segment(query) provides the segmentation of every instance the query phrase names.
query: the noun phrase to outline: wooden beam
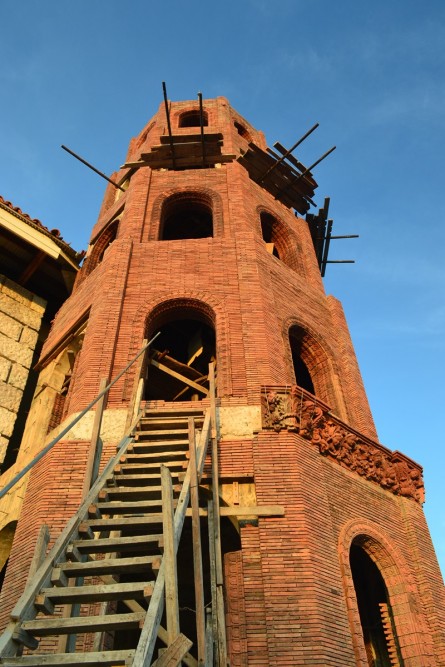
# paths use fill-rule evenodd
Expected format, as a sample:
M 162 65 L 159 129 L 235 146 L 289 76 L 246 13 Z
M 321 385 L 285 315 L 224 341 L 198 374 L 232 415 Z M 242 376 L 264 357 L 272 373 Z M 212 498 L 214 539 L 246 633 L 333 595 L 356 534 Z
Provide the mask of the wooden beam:
M 201 538 L 200 527 L 199 504 L 199 492 L 196 459 L 195 428 L 193 416 L 188 418 L 189 440 L 189 448 L 190 456 L 189 465 L 191 469 L 190 496 L 191 500 L 192 520 L 192 531 L 194 574 L 195 600 L 197 641 L 198 653 L 198 665 L 203 666 L 205 662 L 205 614 L 204 591 Z
M 279 505 L 271 505 L 269 506 L 220 506 L 220 517 L 253 516 L 260 517 L 283 516 L 285 515 L 284 507 Z M 199 513 L 202 518 L 208 516 L 208 510 L 204 508 L 200 508 Z M 186 516 L 192 516 L 191 510 L 187 510 Z
M 193 388 L 207 396 L 209 391 L 203 387 L 192 380 L 175 371 L 174 371 L 164 364 L 160 363 L 153 359 L 151 359 L 150 364 L 154 366 L 160 370 L 168 374 Z
M 84 483 L 82 496 L 84 499 L 97 478 L 99 470 L 99 466 L 102 453 L 102 441 L 100 437 L 100 433 L 104 409 L 106 404 L 107 394 L 104 394 L 98 401 L 95 413 L 89 451 L 85 473 Z M 108 379 L 105 377 L 100 380 L 99 393 L 103 392 L 108 383 Z
M 178 587 L 177 582 L 176 556 L 172 483 L 171 474 L 169 470 L 165 465 L 161 465 L 161 475 L 163 518 L 164 549 L 163 556 L 165 579 L 166 618 L 168 641 L 170 645 L 180 633 L 179 618 Z
M 39 250 L 17 280 L 18 284 L 24 287 L 28 281 L 43 262 L 47 256 L 46 252 Z
M 194 643 L 181 633 L 180 633 L 156 661 L 152 663 L 152 667 L 177 667 L 193 644 Z

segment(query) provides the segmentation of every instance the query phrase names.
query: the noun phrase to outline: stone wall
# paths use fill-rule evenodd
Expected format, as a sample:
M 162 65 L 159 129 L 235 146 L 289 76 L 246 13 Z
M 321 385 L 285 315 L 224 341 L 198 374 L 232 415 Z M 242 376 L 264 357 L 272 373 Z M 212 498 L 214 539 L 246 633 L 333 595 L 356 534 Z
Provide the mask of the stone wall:
M 31 365 L 46 304 L 45 300 L 33 294 L 0 274 L 0 463 L 3 462 L 19 409 Z

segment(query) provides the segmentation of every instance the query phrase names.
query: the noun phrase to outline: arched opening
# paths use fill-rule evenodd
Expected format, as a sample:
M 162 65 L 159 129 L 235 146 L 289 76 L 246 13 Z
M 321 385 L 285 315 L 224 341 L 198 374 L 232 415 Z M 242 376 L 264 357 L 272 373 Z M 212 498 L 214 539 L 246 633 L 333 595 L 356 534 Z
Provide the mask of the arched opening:
M 311 374 L 308 368 L 305 358 L 306 357 L 305 340 L 306 333 L 299 327 L 295 325 L 290 328 L 289 333 L 289 340 L 296 383 L 296 384 L 310 393 L 315 395 L 315 389 Z
M 240 136 L 248 142 L 250 143 L 252 140 L 251 136 L 247 129 L 240 123 L 236 121 L 234 121 L 234 126 Z
M 0 532 L 0 592 L 2 588 L 5 576 L 14 537 L 17 525 L 16 520 L 6 525 Z
M 78 280 L 78 284 L 84 279 L 103 261 L 105 253 L 117 237 L 120 219 L 118 219 L 109 224 L 96 241 L 91 249 L 90 254 L 86 257 L 80 275 L 80 280 Z
M 213 236 L 213 220 L 212 203 L 210 197 L 200 193 L 180 193 L 182 194 L 174 195 L 166 200 L 162 208 L 160 233 L 159 240 L 176 240 L 205 238 Z
M 180 128 L 197 127 L 201 127 L 200 109 L 183 112 L 179 118 L 178 127 Z M 206 111 L 203 111 L 203 119 L 202 126 L 208 126 L 208 115 Z
M 382 576 L 377 566 L 364 549 L 354 541 L 350 550 L 350 563 L 363 635 L 367 659 L 369 667 L 393 667 L 402 663 L 386 587 Z M 397 655 L 397 661 L 393 660 Z
M 266 244 L 267 249 L 270 254 L 272 254 L 279 259 L 281 259 L 280 254 L 276 246 L 277 230 L 279 223 L 273 216 L 263 211 L 260 215 L 260 219 L 262 235 L 263 239 Z
M 145 400 L 185 401 L 192 400 L 200 400 L 209 394 L 208 366 L 210 362 L 216 362 L 216 341 L 213 323 L 205 313 L 197 308 L 186 306 L 172 309 L 162 314 L 154 320 L 150 327 L 149 338 L 155 331 L 162 331 L 154 344 L 154 348 L 149 351 L 145 396 Z

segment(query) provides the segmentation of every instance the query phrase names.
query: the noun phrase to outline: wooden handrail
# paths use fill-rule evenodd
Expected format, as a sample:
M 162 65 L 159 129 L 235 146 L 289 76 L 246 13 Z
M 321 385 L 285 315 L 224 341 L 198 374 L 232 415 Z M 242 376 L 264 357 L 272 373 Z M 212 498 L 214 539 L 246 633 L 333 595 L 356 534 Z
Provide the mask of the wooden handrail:
M 159 627 L 164 608 L 165 569 L 164 561 L 162 561 L 155 584 L 137 648 L 132 663 L 141 667 L 149 667 L 151 661 Z M 191 468 L 189 464 L 184 480 L 176 508 L 174 520 L 175 546 L 175 553 L 177 551 L 189 501 L 191 481 Z M 196 463 L 199 480 L 201 478 L 210 437 L 210 425 L 211 419 L 210 410 L 207 410 L 197 449 Z
M 159 331 L 147 344 L 143 346 L 137 354 L 117 376 L 100 392 L 97 397 L 86 406 L 79 415 L 75 418 L 52 440 L 0 491 L 0 500 L 8 493 L 10 489 L 14 487 L 20 479 L 32 469 L 36 463 L 42 459 L 46 454 L 49 451 L 68 433 L 71 428 L 81 420 L 85 415 L 109 390 L 127 371 L 132 365 L 146 350 L 160 334 Z
M 139 415 L 119 444 L 116 455 L 109 460 L 101 474 L 97 479 L 74 516 L 69 520 L 64 529 L 55 542 L 52 548 L 26 588 L 10 614 L 10 621 L 0 639 L 0 657 L 14 656 L 18 647 L 13 640 L 13 636 L 17 623 L 34 618 L 37 612 L 34 603 L 35 598 L 40 589 L 49 586 L 53 567 L 61 558 L 63 553 L 71 539 L 76 539 L 76 534 L 80 525 L 88 511 L 89 506 L 94 502 L 98 493 L 105 481 L 113 472 L 115 466 L 133 438 L 131 434 L 140 416 Z

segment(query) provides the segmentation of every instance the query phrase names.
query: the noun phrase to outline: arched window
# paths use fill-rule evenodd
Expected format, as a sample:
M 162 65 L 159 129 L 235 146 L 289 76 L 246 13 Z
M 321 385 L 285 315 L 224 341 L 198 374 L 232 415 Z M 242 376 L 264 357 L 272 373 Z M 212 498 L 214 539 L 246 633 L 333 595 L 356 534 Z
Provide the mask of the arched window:
M 0 591 L 1 591 L 6 572 L 9 557 L 11 550 L 17 524 L 17 522 L 13 521 L 6 525 L 0 532 Z
M 234 121 L 234 126 L 240 136 L 248 142 L 250 143 L 252 140 L 251 136 L 247 129 L 240 123 L 236 121 Z
M 392 667 L 402 664 L 397 638 L 387 591 L 383 578 L 377 566 L 368 554 L 355 540 L 350 547 L 350 565 L 353 579 L 363 636 L 369 667 Z
M 193 110 L 187 111 L 181 114 L 179 118 L 178 127 L 180 128 L 197 127 L 201 127 L 200 109 Z M 203 111 L 203 126 L 208 126 L 208 115 L 206 111 Z
M 103 260 L 105 253 L 117 237 L 120 219 L 117 219 L 108 225 L 96 241 L 89 255 L 85 260 L 80 274 L 81 279 L 78 284 L 90 274 Z
M 159 240 L 169 240 L 192 239 L 204 238 L 213 236 L 213 216 L 211 199 L 207 195 L 197 192 L 191 192 L 187 193 L 182 193 L 172 196 L 165 201 L 162 208 Z
M 308 334 L 302 329 L 295 325 L 290 328 L 289 333 L 289 339 L 296 384 L 312 394 L 316 394 L 312 378 L 307 363 L 310 363 L 310 357 L 308 347 Z
M 161 400 L 170 401 L 199 400 L 207 396 L 209 387 L 208 376 L 208 367 L 210 362 L 216 362 L 216 342 L 214 324 L 208 313 L 198 306 L 179 304 L 162 311 L 151 320 L 148 334 L 149 338 L 156 331 L 162 331 L 150 351 L 147 365 L 146 400 Z
M 268 252 L 281 260 L 281 257 L 277 245 L 277 239 L 279 244 L 279 228 L 280 224 L 279 221 L 270 214 L 266 212 L 262 212 L 260 215 L 260 220 L 262 236 L 267 248 Z

